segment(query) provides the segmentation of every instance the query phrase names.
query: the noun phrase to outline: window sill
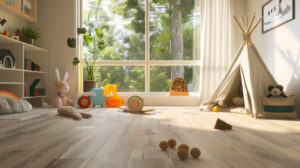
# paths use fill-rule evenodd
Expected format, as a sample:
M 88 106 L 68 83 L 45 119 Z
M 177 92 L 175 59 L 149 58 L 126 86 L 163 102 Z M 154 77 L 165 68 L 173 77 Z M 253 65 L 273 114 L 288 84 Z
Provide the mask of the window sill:
M 169 93 L 132 93 L 128 92 L 126 93 L 122 92 L 124 93 L 117 93 L 124 98 L 124 104 L 126 104 L 129 97 L 134 95 L 141 96 L 144 100 L 144 105 L 147 106 L 198 106 L 199 104 L 199 96 L 198 98 L 199 93 L 190 93 L 190 96 L 169 96 Z

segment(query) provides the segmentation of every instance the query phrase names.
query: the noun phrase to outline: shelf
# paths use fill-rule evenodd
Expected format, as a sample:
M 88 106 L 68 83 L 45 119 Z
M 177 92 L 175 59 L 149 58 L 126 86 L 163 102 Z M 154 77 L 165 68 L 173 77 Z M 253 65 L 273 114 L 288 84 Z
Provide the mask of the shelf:
M 38 51 L 47 52 L 47 50 L 39 47 L 35 46 L 32 45 L 21 41 L 10 38 L 6 36 L 0 34 L 0 43 L 9 43 L 9 44 L 13 43 L 18 44 L 23 44 L 24 46 L 24 50 L 27 51 Z
M 4 71 L 12 71 L 23 72 L 24 71 L 26 73 L 30 73 L 43 74 L 47 74 L 47 72 L 39 71 L 25 70 L 20 69 L 6 68 L 0 68 L 0 72 L 1 70 Z
M 46 97 L 47 93 L 47 85 L 48 87 L 47 78 L 47 64 L 48 66 L 47 60 L 48 54 L 47 50 L 25 43 L 21 41 L 17 40 L 1 35 L 0 36 L 0 48 L 7 49 L 11 50 L 14 56 L 16 61 L 17 69 L 7 68 L 0 68 L 0 90 L 6 90 L 11 92 L 22 98 L 27 100 L 34 106 L 40 106 L 39 102 L 43 102 Z M 37 79 L 42 80 L 39 82 L 37 87 L 46 89 L 40 91 L 40 96 L 28 96 L 29 86 Z M 28 59 L 40 66 L 40 71 L 34 71 L 25 69 L 25 59 Z
M 21 82 L 0 82 L 0 85 L 22 85 L 25 83 Z
M 21 44 L 24 42 L 21 42 L 21 41 L 10 38 L 1 34 L 0 35 L 0 42 L 3 43 L 10 43 Z
M 0 70 L 7 71 L 16 71 L 23 72 L 23 70 L 22 69 L 18 69 L 8 68 L 0 68 Z
M 31 99 L 40 98 L 44 98 L 48 96 L 33 96 L 31 97 L 22 97 L 22 99 Z
M 0 10 L 10 14 L 10 15 L 14 16 L 19 19 L 25 21 L 29 23 L 35 23 L 36 21 L 35 19 L 30 16 L 24 15 L 24 13 L 23 12 L 19 10 L 14 8 L 14 7 L 8 5 L 4 2 L 0 0 Z
M 47 50 L 37 47 L 27 43 L 23 43 L 24 45 L 24 50 L 27 51 L 38 51 L 47 52 Z
M 28 70 L 24 70 L 25 73 L 32 73 L 43 74 L 47 74 L 47 72 L 37 71 Z

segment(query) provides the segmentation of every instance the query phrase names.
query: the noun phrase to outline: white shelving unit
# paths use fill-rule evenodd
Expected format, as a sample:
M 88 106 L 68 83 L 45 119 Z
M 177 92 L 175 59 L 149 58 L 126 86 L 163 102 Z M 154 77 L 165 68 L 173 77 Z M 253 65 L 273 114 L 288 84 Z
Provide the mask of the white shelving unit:
M 15 57 L 16 61 L 16 69 L 8 68 L 0 68 L 0 90 L 6 90 L 12 92 L 23 99 L 30 100 L 37 99 L 41 99 L 42 103 L 47 96 L 47 84 L 48 80 L 47 73 L 47 50 L 16 40 L 0 35 L 0 49 L 9 49 Z M 36 88 L 45 89 L 45 93 L 43 95 L 33 96 L 29 96 L 29 87 L 35 79 L 41 79 Z M 34 71 L 25 69 L 24 62 L 25 64 L 25 58 L 32 60 L 36 64 L 40 65 L 40 71 Z M 28 94 L 25 93 L 25 84 L 27 84 L 27 88 Z

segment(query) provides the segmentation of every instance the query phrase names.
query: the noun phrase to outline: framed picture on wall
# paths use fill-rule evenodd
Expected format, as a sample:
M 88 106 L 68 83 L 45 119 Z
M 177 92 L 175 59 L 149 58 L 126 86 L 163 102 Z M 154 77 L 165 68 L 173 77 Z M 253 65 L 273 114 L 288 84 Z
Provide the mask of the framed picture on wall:
M 262 32 L 265 33 L 274 29 L 294 19 L 295 19 L 295 0 L 271 0 L 262 6 L 262 13 L 263 17 L 262 24 Z

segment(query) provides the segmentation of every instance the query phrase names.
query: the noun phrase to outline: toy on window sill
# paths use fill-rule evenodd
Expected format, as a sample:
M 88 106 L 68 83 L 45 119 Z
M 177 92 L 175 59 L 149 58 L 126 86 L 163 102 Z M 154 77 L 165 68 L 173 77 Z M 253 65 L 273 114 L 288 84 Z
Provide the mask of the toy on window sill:
M 112 84 L 109 84 L 104 87 L 104 96 L 109 97 L 105 100 L 106 106 L 107 107 L 119 107 L 123 105 L 123 98 L 117 94 L 117 86 Z
M 172 83 L 169 93 L 170 96 L 189 96 L 189 92 L 186 84 L 183 78 L 175 78 Z
M 93 88 L 92 91 L 88 92 L 85 92 L 81 94 L 77 97 L 77 99 L 76 103 L 77 107 L 83 108 L 87 108 L 99 106 L 104 107 L 105 103 L 106 96 L 105 98 L 104 93 L 104 89 L 102 88 Z
M 94 96 L 93 92 L 85 92 L 81 94 L 77 97 L 76 104 L 77 102 L 76 106 L 82 108 L 88 108 L 93 107 L 93 102 L 91 98 L 92 97 Z
M 92 90 L 93 96 L 91 98 L 92 102 L 93 100 L 93 105 L 94 107 L 99 106 L 104 107 L 105 103 L 106 96 L 105 98 L 104 93 L 104 89 L 102 88 L 93 88 Z

